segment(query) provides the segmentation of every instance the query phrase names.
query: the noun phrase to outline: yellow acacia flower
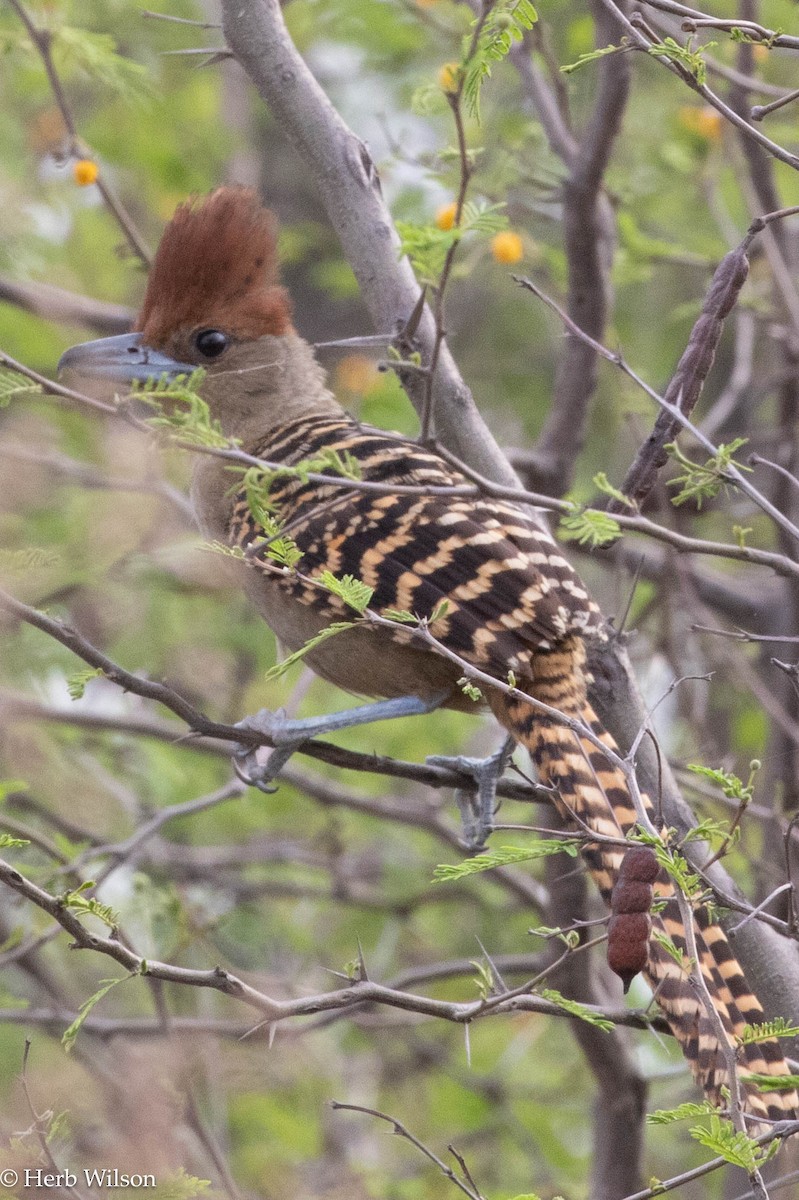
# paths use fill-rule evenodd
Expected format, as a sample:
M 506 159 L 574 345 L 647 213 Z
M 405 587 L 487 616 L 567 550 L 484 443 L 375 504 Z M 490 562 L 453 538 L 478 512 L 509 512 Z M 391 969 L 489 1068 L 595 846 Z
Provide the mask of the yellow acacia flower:
M 365 395 L 374 389 L 381 379 L 374 362 L 363 354 L 349 354 L 341 359 L 336 368 L 335 377 L 337 386 L 345 390 L 358 395 Z
M 683 129 L 709 142 L 719 142 L 722 136 L 723 120 L 720 114 L 713 108 L 709 106 L 698 107 L 689 105 L 680 107 L 678 114 L 678 122 Z
M 460 83 L 461 73 L 460 65 L 456 62 L 452 61 L 444 64 L 440 69 L 438 75 L 438 84 L 445 93 L 453 94 L 457 92 Z
M 448 231 L 452 229 L 455 223 L 455 219 L 457 210 L 457 205 L 454 201 L 438 208 L 435 217 L 435 223 L 438 229 L 444 231 Z
M 509 229 L 498 233 L 491 240 L 491 252 L 494 259 L 499 263 L 507 265 L 518 263 L 524 257 L 524 247 L 521 235 Z
M 99 174 L 98 165 L 89 159 L 78 159 L 73 165 L 73 176 L 75 181 L 78 186 L 86 186 L 96 183 Z

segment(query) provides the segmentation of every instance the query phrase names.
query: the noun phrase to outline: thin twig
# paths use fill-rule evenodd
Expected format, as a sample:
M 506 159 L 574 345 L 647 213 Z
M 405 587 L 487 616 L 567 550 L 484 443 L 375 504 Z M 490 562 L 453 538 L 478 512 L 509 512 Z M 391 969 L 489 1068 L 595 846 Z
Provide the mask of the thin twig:
M 74 117 L 52 57 L 52 35 L 50 31 L 36 25 L 20 0 L 9 0 L 10 4 L 25 27 L 33 45 L 41 59 L 57 106 L 62 116 L 69 140 L 68 153 L 77 157 L 86 157 L 88 152 L 78 133 Z M 106 206 L 110 210 L 123 232 L 130 247 L 145 266 L 149 267 L 152 261 L 152 255 L 131 217 L 101 173 L 95 182 Z
M 616 366 L 642 389 L 665 411 L 675 418 L 682 427 L 688 430 L 708 453 L 715 458 L 719 452 L 718 448 L 687 418 L 678 405 L 671 404 L 651 387 L 629 366 L 620 353 L 612 351 L 578 328 L 561 307 L 528 278 L 512 276 L 518 284 L 534 294 L 556 313 L 569 330 L 593 345 L 601 356 Z M 726 471 L 727 476 L 784 530 L 799 542 L 799 529 L 747 480 L 737 468 L 730 464 Z M 747 237 L 753 236 L 771 220 L 799 212 L 799 208 L 794 207 L 761 218 L 750 227 L 750 233 Z
M 417 1137 L 410 1132 L 404 1124 L 397 1119 L 376 1109 L 364 1106 L 331 1100 L 331 1107 L 335 1110 L 359 1112 L 380 1119 L 392 1125 L 394 1134 L 405 1139 L 438 1167 L 441 1173 L 463 1193 L 472 1200 L 484 1200 L 482 1194 L 477 1191 L 464 1179 L 459 1178 L 455 1171 L 450 1167 Z
M 53 1115 L 49 1113 L 40 1114 L 34 1106 L 29 1088 L 27 1076 L 27 1069 L 32 1042 L 30 1037 L 26 1037 L 24 1045 L 21 1078 L 22 1087 L 28 1107 L 34 1122 L 34 1131 L 45 1161 L 54 1173 L 61 1179 L 63 1178 L 51 1150 L 47 1134 Z M 85 1200 L 83 1194 L 66 1180 L 62 1185 L 66 1192 L 76 1200 Z

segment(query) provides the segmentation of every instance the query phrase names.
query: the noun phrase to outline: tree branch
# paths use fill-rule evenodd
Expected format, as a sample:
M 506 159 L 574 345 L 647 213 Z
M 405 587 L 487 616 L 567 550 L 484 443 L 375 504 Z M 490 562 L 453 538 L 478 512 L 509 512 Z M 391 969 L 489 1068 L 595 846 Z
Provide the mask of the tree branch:
M 631 70 L 628 55 L 618 54 L 602 58 L 598 65 L 599 82 L 591 117 L 569 162 L 570 172 L 563 186 L 563 231 L 568 270 L 568 313 L 578 326 L 598 339 L 603 336 L 610 300 L 610 273 L 615 245 L 615 218 L 610 204 L 602 189 L 603 180 L 621 124 L 629 94 Z M 597 382 L 597 354 L 583 339 L 568 335 L 557 369 L 553 399 L 535 451 L 550 472 L 545 478 L 543 490 L 563 494 L 571 485 L 576 459 L 582 447 L 589 407 Z M 594 3 L 595 42 L 599 48 L 619 39 L 619 22 L 599 4 Z
M 282 130 L 309 170 L 358 283 L 377 330 L 402 329 L 420 299 L 420 290 L 407 258 L 398 259 L 399 239 L 381 192 L 378 174 L 366 146 L 345 124 L 311 73 L 288 34 L 278 0 L 221 0 L 225 38 Z M 477 409 L 445 343 L 441 347 L 432 390 L 437 432 L 461 457 L 499 482 L 511 486 L 518 481 Z M 425 305 L 415 332 L 425 361 L 430 361 L 435 343 L 435 322 Z M 402 380 L 419 414 L 424 408 L 424 380 L 416 374 Z

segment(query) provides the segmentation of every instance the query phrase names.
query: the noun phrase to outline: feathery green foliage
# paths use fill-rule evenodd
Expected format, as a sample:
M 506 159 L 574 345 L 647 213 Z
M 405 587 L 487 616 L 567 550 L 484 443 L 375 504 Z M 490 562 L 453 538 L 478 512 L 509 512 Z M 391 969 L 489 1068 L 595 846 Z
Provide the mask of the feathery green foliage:
M 646 1123 L 653 1125 L 664 1125 L 690 1118 L 694 1118 L 714 1114 L 716 1110 L 713 1104 L 708 1099 L 701 1102 L 685 1102 L 672 1109 L 664 1110 L 656 1110 L 646 1115 Z
M 292 667 L 303 660 L 308 653 L 332 637 L 345 630 L 353 628 L 354 622 L 347 621 L 332 623 L 315 636 L 307 641 L 304 646 L 289 655 L 280 662 L 274 665 L 266 674 L 266 679 L 270 680 L 280 678 Z
M 482 84 L 491 76 L 493 66 L 505 59 L 514 43 L 522 40 L 525 31 L 531 30 L 539 17 L 530 0 L 496 0 L 486 18 L 480 15 L 472 21 L 472 30 L 476 29 L 482 23 L 475 44 L 473 34 L 467 34 L 464 40 L 462 67 L 463 73 L 462 94 L 467 111 L 479 121 Z
M 494 848 L 476 855 L 457 864 L 442 864 L 436 867 L 433 876 L 434 882 L 452 882 L 462 878 L 498 867 L 536 860 L 563 852 L 573 857 L 577 856 L 580 843 L 575 839 L 564 838 L 541 839 L 528 846 L 522 847 L 507 846 Z
M 0 408 L 5 407 L 14 399 L 22 396 L 41 393 L 42 389 L 41 385 L 16 371 L 0 366 Z
M 676 442 L 668 443 L 665 448 L 682 469 L 681 473 L 667 481 L 669 486 L 681 489 L 672 497 L 672 502 L 676 507 L 692 500 L 699 509 L 705 500 L 716 498 L 723 487 L 734 482 L 729 474 L 729 466 L 734 466 L 740 471 L 751 471 L 751 468 L 735 460 L 734 456 L 739 449 L 747 443 L 748 438 L 737 438 L 729 443 L 724 443 L 720 445 L 716 454 L 706 460 L 704 464 L 695 462 L 683 454 Z
M 341 599 L 351 608 L 361 615 L 366 611 L 375 590 L 350 574 L 346 574 L 341 577 L 336 577 L 330 570 L 323 570 L 316 578 L 320 585 Z
M 559 991 L 549 988 L 545 988 L 536 993 L 542 998 L 554 1004 L 571 1015 L 589 1024 L 606 1032 L 611 1032 L 615 1027 L 614 1022 L 593 1012 L 584 1005 L 578 1002 L 563 996 Z
M 102 903 L 94 897 L 83 895 L 86 891 L 95 887 L 95 883 L 91 881 L 86 881 L 77 888 L 67 893 L 59 899 L 62 906 L 69 909 L 78 916 L 93 916 L 97 918 L 111 930 L 115 930 L 119 923 L 119 915 L 108 905 Z
M 773 1142 L 765 1148 L 759 1147 L 755 1141 L 742 1132 L 737 1132 L 729 1121 L 713 1114 L 710 1118 L 709 1127 L 695 1126 L 690 1129 L 690 1136 L 715 1154 L 723 1158 L 730 1164 L 741 1168 L 751 1174 L 765 1164 L 779 1150 L 779 1142 Z
M 64 1049 L 68 1054 L 72 1051 L 79 1032 L 85 1021 L 97 1004 L 114 988 L 119 984 L 133 977 L 131 973 L 127 975 L 102 981 L 100 988 L 80 1005 L 79 1013 L 75 1020 L 71 1023 L 62 1035 L 61 1043 Z
M 792 1038 L 799 1035 L 799 1025 L 794 1024 L 782 1017 L 778 1017 L 770 1021 L 765 1021 L 756 1025 L 746 1025 L 743 1030 L 738 1040 L 743 1044 L 756 1043 L 774 1038 L 787 1037 Z
M 581 545 L 588 545 L 593 548 L 607 544 L 617 539 L 621 534 L 621 528 L 616 520 L 610 515 L 600 510 L 590 508 L 582 509 L 575 503 L 573 514 L 561 518 L 560 533 L 565 540 L 576 540 Z
M 71 699 L 76 700 L 83 698 L 87 684 L 93 679 L 104 675 L 102 668 L 86 668 L 86 669 L 75 672 L 67 677 L 67 685 L 68 693 Z

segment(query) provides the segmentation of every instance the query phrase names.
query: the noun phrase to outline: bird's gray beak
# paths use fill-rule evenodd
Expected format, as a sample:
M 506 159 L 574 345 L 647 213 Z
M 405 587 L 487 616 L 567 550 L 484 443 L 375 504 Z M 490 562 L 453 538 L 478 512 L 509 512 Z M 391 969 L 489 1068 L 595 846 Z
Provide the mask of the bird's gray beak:
M 58 364 L 58 376 L 68 373 L 75 378 L 105 380 L 120 386 L 129 385 L 134 381 L 160 380 L 165 377 L 171 382 L 179 375 L 190 375 L 196 368 L 192 365 L 179 362 L 164 353 L 142 344 L 140 332 L 109 337 L 79 344 L 68 349 L 61 357 Z

